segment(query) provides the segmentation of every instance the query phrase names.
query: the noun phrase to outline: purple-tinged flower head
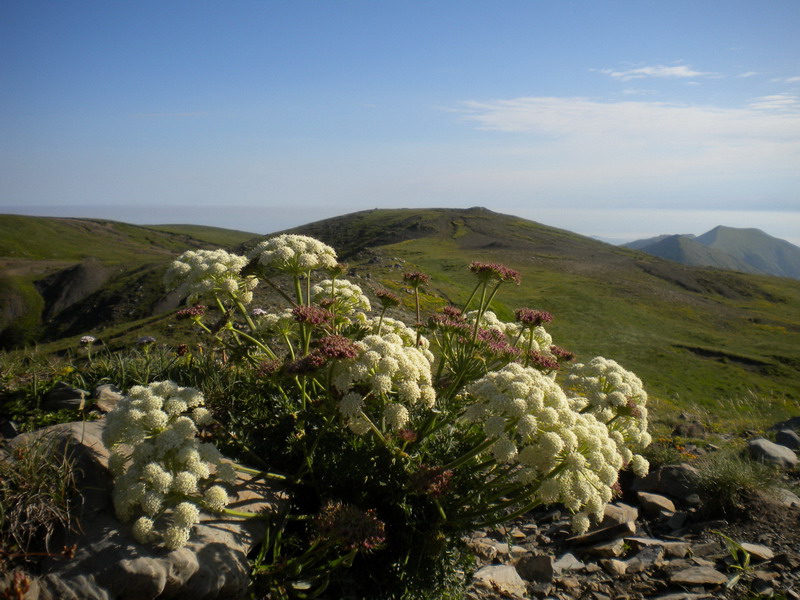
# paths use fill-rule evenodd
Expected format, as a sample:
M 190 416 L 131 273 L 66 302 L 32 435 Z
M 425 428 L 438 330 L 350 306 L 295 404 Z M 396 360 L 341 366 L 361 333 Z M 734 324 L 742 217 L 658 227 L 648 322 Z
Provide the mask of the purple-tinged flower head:
M 634 399 L 629 399 L 626 404 L 626 412 L 632 417 L 637 419 L 642 417 L 642 412 L 640 406 L 636 403 Z
M 400 429 L 397 433 L 397 437 L 401 440 L 408 443 L 412 443 L 416 442 L 418 438 L 418 433 L 410 429 L 404 428 L 406 429 Z
M 400 298 L 395 294 L 388 290 L 384 289 L 377 289 L 374 293 L 384 308 L 390 308 L 398 306 L 400 303 Z
M 511 359 L 516 358 L 522 352 L 517 348 L 509 344 L 504 334 L 497 329 L 492 328 L 490 329 L 479 329 L 477 337 L 477 341 L 491 353 L 496 356 Z
M 137 339 L 137 344 L 140 345 L 148 345 L 152 344 L 156 342 L 156 338 L 152 336 L 142 336 Z
M 487 282 L 491 281 L 512 282 L 519 285 L 521 280 L 521 276 L 519 272 L 498 263 L 485 263 L 476 261 L 471 263 L 470 270 L 477 275 L 480 280 Z
M 552 321 L 553 317 L 551 313 L 541 310 L 526 308 L 519 308 L 515 312 L 516 321 L 521 323 L 526 326 L 537 327 L 545 323 Z
M 530 366 L 542 371 L 551 371 L 558 370 L 560 366 L 557 360 L 552 357 L 534 350 L 526 353 L 526 357 Z
M 320 369 L 328 360 L 326 356 L 317 351 L 313 351 L 305 356 L 289 363 L 285 367 L 285 373 L 292 375 L 303 375 L 312 373 Z
M 386 539 L 385 524 L 377 518 L 376 512 L 372 509 L 365 511 L 351 505 L 344 504 L 340 501 L 328 501 L 313 520 L 317 539 L 326 541 L 346 550 L 373 550 L 382 544 Z
M 184 356 L 188 354 L 189 352 L 189 348 L 188 344 L 184 343 L 180 343 L 176 349 L 176 354 L 179 356 Z
M 182 310 L 177 311 L 176 316 L 179 320 L 187 319 L 198 318 L 204 315 L 206 311 L 207 307 L 201 304 L 197 304 L 193 306 L 181 309 Z
M 269 312 L 262 308 L 258 307 L 252 309 L 251 314 L 252 316 L 257 317 L 265 316 L 269 314 Z
M 449 469 L 444 469 L 441 467 L 433 467 L 426 465 L 421 465 L 417 471 L 411 475 L 410 481 L 412 489 L 419 493 L 423 493 L 435 498 L 441 497 L 449 489 L 454 472 Z
M 80 338 L 80 343 L 84 345 L 89 345 L 93 344 L 96 340 L 97 339 L 93 336 L 89 335 L 85 335 Z
M 320 325 L 329 322 L 333 316 L 330 312 L 322 308 L 311 306 L 299 306 L 292 309 L 292 314 L 297 322 L 313 325 Z
M 555 345 L 550 345 L 550 351 L 556 358 L 560 362 L 568 362 L 574 360 L 576 355 L 574 353 L 567 350 L 559 346 Z
M 270 376 L 276 373 L 280 370 L 282 366 L 282 361 L 275 359 L 277 360 L 261 361 L 256 368 L 256 373 L 257 377 L 261 378 L 265 378 Z
M 320 339 L 316 344 L 318 352 L 328 358 L 337 359 L 345 359 L 354 358 L 359 355 L 360 349 L 352 340 L 344 336 L 336 335 L 331 335 Z
M 463 311 L 460 309 L 452 305 L 447 305 L 441 309 L 441 313 L 453 320 L 458 321 L 464 321 Z
M 416 271 L 418 272 L 407 272 L 403 274 L 403 281 L 410 285 L 411 287 L 415 289 L 419 288 L 428 283 L 431 279 L 429 275 Z

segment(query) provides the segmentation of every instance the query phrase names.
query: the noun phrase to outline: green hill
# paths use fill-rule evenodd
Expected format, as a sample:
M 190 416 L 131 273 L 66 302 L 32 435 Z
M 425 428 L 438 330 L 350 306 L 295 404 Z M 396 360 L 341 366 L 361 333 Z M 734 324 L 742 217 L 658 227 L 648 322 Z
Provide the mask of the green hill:
M 431 291 L 453 301 L 463 300 L 473 281 L 466 267 L 473 260 L 499 262 L 518 270 L 523 274 L 522 286 L 504 288 L 498 312 L 511 319 L 513 308 L 527 306 L 548 310 L 557 317 L 550 327 L 555 339 L 587 360 L 597 354 L 613 358 L 640 374 L 663 405 L 701 405 L 713 410 L 719 403 L 747 397 L 751 393 L 770 395 L 792 402 L 800 401 L 800 383 L 795 376 L 800 363 L 800 281 L 686 266 L 561 230 L 483 209 L 455 210 L 368 210 L 311 224 L 292 230 L 320 238 L 338 249 L 367 285 L 390 285 L 406 270 L 420 269 L 432 275 Z
M 401 282 L 403 272 L 421 270 L 432 276 L 424 308 L 429 314 L 447 302 L 463 302 L 474 282 L 468 266 L 471 261 L 499 262 L 520 271 L 523 285 L 504 287 L 494 309 L 504 318 L 512 320 L 515 307 L 546 309 L 556 317 L 548 327 L 557 343 L 577 353 L 581 361 L 600 354 L 616 360 L 643 377 L 657 411 L 697 409 L 720 415 L 754 396 L 775 406 L 796 406 L 800 398 L 800 281 L 710 268 L 691 267 L 512 216 L 475 208 L 370 210 L 307 224 L 290 231 L 314 236 L 335 247 L 341 260 L 349 264 L 350 277 L 370 294 L 379 286 L 393 289 L 406 299 L 406 310 L 412 306 Z M 202 242 L 179 234 L 116 224 L 104 226 L 114 236 L 131 235 L 118 241 L 121 247 L 150 248 L 147 236 L 153 236 L 152 251 L 160 257 L 133 268 L 103 262 L 103 251 L 112 249 L 101 244 L 97 261 L 84 260 L 52 272 L 52 258 L 35 262 L 51 266 L 28 279 L 13 303 L 16 311 L 31 296 L 30 282 L 35 281 L 44 305 L 37 310 L 48 316 L 43 324 L 51 339 L 91 332 L 109 343 L 122 343 L 131 332 L 155 335 L 166 343 L 181 343 L 185 332 L 162 314 L 179 303 L 161 290 L 161 275 L 170 257 Z M 272 295 L 267 285 L 257 289 L 253 306 L 270 306 Z M 70 289 L 80 281 L 94 289 L 76 300 Z M 56 349 L 75 344 L 75 337 L 65 339 Z M 250 239 L 238 248 L 241 253 L 256 242 Z M 90 236 L 100 235 L 92 224 Z M 772 409 L 758 405 L 765 415 Z
M 149 317 L 174 307 L 180 299 L 168 297 L 161 288 L 161 278 L 167 263 L 180 253 L 190 248 L 208 248 L 238 244 L 254 235 L 220 228 L 193 226 L 163 226 L 164 230 L 99 219 L 58 218 L 0 215 L 0 349 L 82 333 L 101 326 Z
M 773 237 L 756 228 L 736 228 L 719 226 L 699 236 L 687 235 L 664 235 L 632 242 L 624 245 L 629 248 L 641 250 L 650 254 L 692 266 L 709 266 L 751 273 L 758 273 L 800 279 L 800 248 L 784 240 Z

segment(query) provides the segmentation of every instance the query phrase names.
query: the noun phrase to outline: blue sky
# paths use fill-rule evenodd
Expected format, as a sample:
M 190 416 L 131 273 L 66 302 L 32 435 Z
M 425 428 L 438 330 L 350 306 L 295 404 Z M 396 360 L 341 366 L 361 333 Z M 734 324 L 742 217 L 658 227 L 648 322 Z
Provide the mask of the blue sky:
M 589 235 L 628 240 L 663 233 L 701 233 L 715 226 L 756 227 L 800 245 L 800 4 L 796 0 L 744 1 L 458 1 L 422 0 L 98 1 L 3 0 L 0 4 L 0 212 L 115 218 L 137 223 L 186 222 L 217 225 L 264 233 L 338 214 L 376 207 L 485 207 Z

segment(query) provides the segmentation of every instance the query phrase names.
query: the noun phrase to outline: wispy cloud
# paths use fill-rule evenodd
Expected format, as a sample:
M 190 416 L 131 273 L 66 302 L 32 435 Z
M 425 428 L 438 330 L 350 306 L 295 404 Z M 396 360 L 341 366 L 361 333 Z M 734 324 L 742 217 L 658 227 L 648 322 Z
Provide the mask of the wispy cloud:
M 691 66 L 687 65 L 669 66 L 659 65 L 641 67 L 625 70 L 601 69 L 600 72 L 620 81 L 627 81 L 636 79 L 651 78 L 692 78 L 716 75 L 713 73 L 694 70 Z
M 752 77 L 758 75 L 758 73 L 754 71 L 746 71 L 748 72 L 744 72 L 737 75 L 738 78 L 747 78 Z
M 800 112 L 800 97 L 790 94 L 777 94 L 758 98 L 753 102 L 748 105 L 751 109 L 784 112 L 796 114 Z
M 754 99 L 750 104 L 735 108 L 639 100 L 602 101 L 583 97 L 533 97 L 463 102 L 456 109 L 463 120 L 488 133 L 509 135 L 505 139 L 488 146 L 483 155 L 484 167 L 473 172 L 472 189 L 505 189 L 512 184 L 521 196 L 524 192 L 563 198 L 614 198 L 621 205 L 660 201 L 666 206 L 694 207 L 699 201 L 710 208 L 751 209 L 779 208 L 797 201 L 795 191 L 800 182 L 796 169 L 800 161 L 800 108 L 787 96 Z
M 786 83 L 796 83 L 800 82 L 800 76 L 792 76 L 794 77 L 778 78 L 772 79 L 773 82 Z

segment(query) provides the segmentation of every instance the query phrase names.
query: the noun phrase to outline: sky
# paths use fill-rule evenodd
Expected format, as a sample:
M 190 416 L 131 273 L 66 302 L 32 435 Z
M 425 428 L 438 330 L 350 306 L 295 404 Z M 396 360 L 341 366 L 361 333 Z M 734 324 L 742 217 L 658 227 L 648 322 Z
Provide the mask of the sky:
M 135 223 L 195 223 L 266 233 L 368 208 L 482 207 L 587 235 L 625 241 L 667 233 L 702 233 L 718 225 L 757 228 L 800 245 L 800 3 L 796 0 L 634 0 L 254 0 L 86 1 L 0 0 L 0 213 L 109 218 Z

